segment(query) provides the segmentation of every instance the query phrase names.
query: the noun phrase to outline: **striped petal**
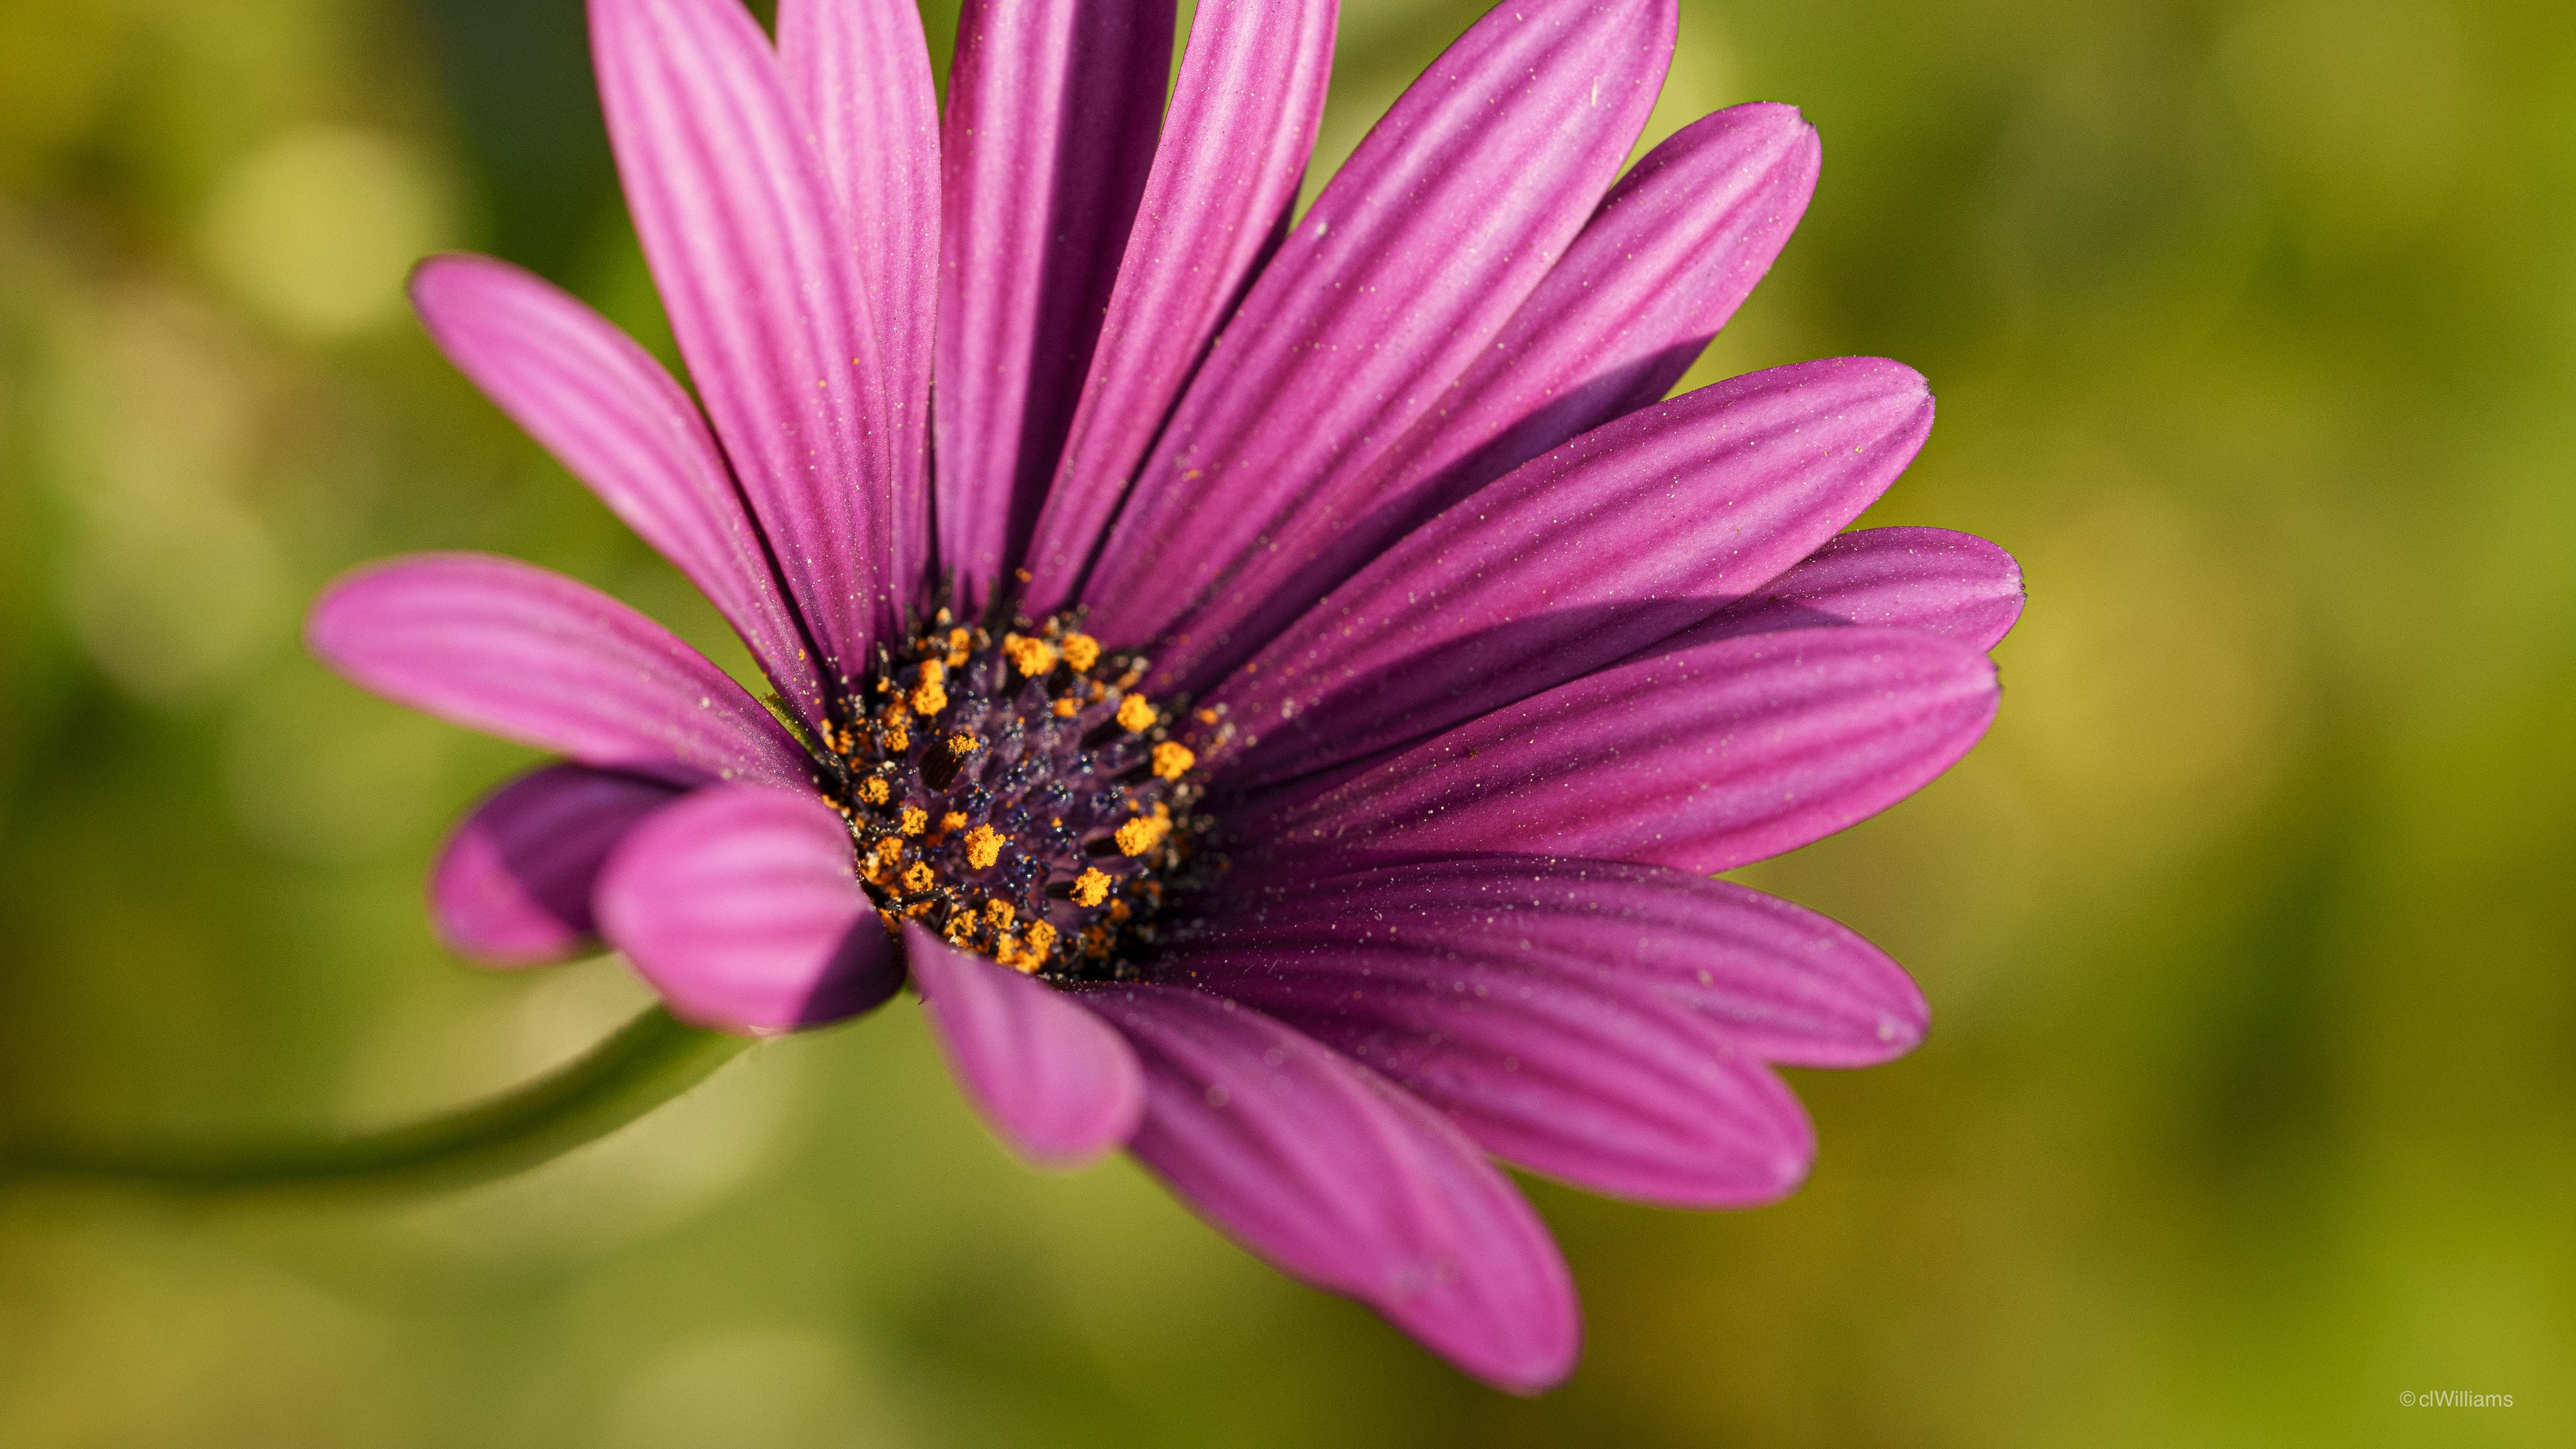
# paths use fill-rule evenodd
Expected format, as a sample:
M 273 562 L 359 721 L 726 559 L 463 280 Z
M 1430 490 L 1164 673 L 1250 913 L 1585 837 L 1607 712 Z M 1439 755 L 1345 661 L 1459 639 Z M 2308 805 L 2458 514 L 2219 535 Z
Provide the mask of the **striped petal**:
M 1567 252 L 1473 364 L 1399 443 L 1369 467 L 1309 496 L 1218 598 L 1194 614 L 1189 640 L 1161 656 L 1173 685 L 1196 693 L 1259 647 L 1316 600 L 1435 513 L 1559 444 L 1662 399 L 1761 278 L 1799 220 L 1816 181 L 1819 153 L 1814 133 L 1791 107 L 1760 103 L 1717 113 L 1668 138 L 1619 181 Z
M 969 0 L 961 12 L 948 111 L 936 416 L 941 557 L 977 596 L 995 586 L 1025 546 L 1061 449 L 1153 158 L 1168 80 L 1175 8 L 1169 0 Z
M 570 960 L 598 948 L 591 894 L 603 861 L 641 818 L 681 797 L 670 785 L 570 764 L 555 764 L 521 776 L 482 801 L 447 840 L 429 875 L 428 893 L 432 922 L 449 948 L 490 966 L 520 967 Z
M 811 127 L 830 194 L 840 206 L 883 358 L 894 476 L 890 525 L 894 579 L 920 579 L 929 545 L 927 431 L 939 264 L 940 148 L 936 89 L 918 8 L 908 0 L 781 0 L 777 16 L 778 52 L 788 91 Z
M 2019 567 L 2008 552 L 1981 537 L 1938 528 L 1896 527 L 1864 530 L 1838 536 L 1760 591 L 1668 641 L 1675 648 L 1760 632 L 1848 624 L 1910 629 L 1948 638 L 1978 650 L 1990 650 L 2009 632 L 2021 613 L 2025 595 Z
M 1994 667 L 1981 653 L 1922 633 L 1853 627 L 1790 631 L 1730 639 L 1628 663 L 1537 695 L 1387 757 L 1334 784 L 1292 789 L 1228 813 L 1229 831 L 1253 844 L 1236 854 L 1237 868 L 1269 870 L 1322 858 L 1508 852 L 1579 855 L 1715 872 L 1788 851 L 1853 824 L 1904 798 L 1945 770 L 1980 738 L 1999 702 Z
M 590 0 L 592 43 L 601 96 L 630 211 L 689 371 L 773 552 L 788 591 L 822 651 L 826 680 L 863 679 L 874 640 L 895 628 L 905 598 L 892 571 L 892 407 L 879 334 L 869 315 L 854 244 L 766 37 L 739 0 Z
M 1480 491 L 1404 539 L 1312 611 L 1212 695 L 1256 741 L 1225 772 L 1230 787 L 1245 788 L 1407 742 L 1607 665 L 1712 615 L 1801 561 L 1874 502 L 1911 462 L 1932 426 L 1933 400 L 1921 377 L 1901 365 L 1873 358 L 1796 365 L 1729 380 L 1615 421 Z
M 1074 998 L 985 956 L 952 947 L 916 921 L 906 927 L 905 946 L 911 978 L 921 992 L 930 1025 L 962 1087 L 993 1128 L 1017 1152 L 1042 1167 L 1078 1166 L 1129 1140 L 1142 1117 L 1144 1098 L 1141 1069 L 1124 1039 Z
M 1068 438 L 1027 556 L 1029 608 L 1039 614 L 1065 606 L 1101 534 L 1187 377 L 1256 268 L 1278 243 L 1301 182 L 1320 120 L 1331 64 L 1338 0 L 1209 0 L 1196 10 L 1165 127 Z
M 515 560 L 477 554 L 428 554 L 371 566 L 336 581 L 316 602 L 306 626 L 310 648 L 338 673 L 375 693 L 458 724 L 569 757 L 581 763 L 685 785 L 737 777 L 803 785 L 808 762 L 795 740 L 729 677 L 654 622 L 584 584 Z
M 727 468 L 695 404 L 650 354 L 581 302 L 542 279 L 495 258 L 457 255 L 433 258 L 414 272 L 410 294 L 433 340 L 456 366 L 638 534 L 698 585 L 746 642 L 766 675 L 809 724 L 824 718 L 820 678 Z
M 1382 1078 L 1259 1013 L 1189 991 L 1140 984 L 1096 990 L 1082 998 L 1127 1036 L 1144 1067 L 1147 1109 L 1131 1150 L 1214 1225 L 1284 1271 L 1326 1289 L 1356 1297 L 1460 1368 L 1501 1388 L 1535 1393 L 1569 1373 L 1579 1346 L 1579 1316 L 1569 1275 L 1551 1237 L 1526 1202 L 1455 1127 Z
M 1082 592 L 1095 609 L 1094 632 L 1116 644 L 1142 644 L 1182 632 L 1205 592 L 1237 571 L 1308 497 L 1330 493 L 1430 410 L 1563 254 L 1607 188 L 1644 122 L 1669 61 L 1674 18 L 1671 0 L 1537 0 L 1496 8 L 1469 30 L 1399 100 L 1339 172 L 1258 280 L 1193 383 L 1136 483 Z
M 810 792 L 739 785 L 704 789 L 650 817 L 627 834 L 601 872 L 594 902 L 601 930 L 683 1021 L 742 1033 L 762 1034 L 827 1023 L 869 1010 L 891 996 L 904 978 L 887 930 L 856 877 L 848 828 Z

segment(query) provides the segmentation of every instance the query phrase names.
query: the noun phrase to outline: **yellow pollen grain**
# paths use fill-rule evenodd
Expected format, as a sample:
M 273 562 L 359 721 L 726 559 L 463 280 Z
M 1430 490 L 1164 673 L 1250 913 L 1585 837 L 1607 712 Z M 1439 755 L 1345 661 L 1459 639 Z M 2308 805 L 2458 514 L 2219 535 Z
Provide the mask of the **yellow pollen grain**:
M 870 777 L 862 782 L 859 788 L 859 795 L 868 804 L 881 806 L 889 802 L 890 796 L 890 788 L 886 780 L 880 777 Z
M 947 639 L 949 653 L 946 662 L 951 667 L 962 667 L 970 656 L 972 631 L 963 627 L 950 629 Z
M 917 893 L 928 890 L 936 881 L 936 874 L 927 863 L 917 862 L 904 873 L 903 884 L 908 891 Z
M 1157 711 L 1142 694 L 1129 694 L 1119 705 L 1116 715 L 1116 722 L 1131 733 L 1140 732 L 1152 726 L 1157 718 Z
M 1035 970 L 1035 962 L 1022 962 L 1018 939 L 1012 934 L 1006 932 L 997 936 L 994 945 L 994 955 L 1000 963 L 1026 973 Z
M 1075 699 L 1068 697 L 1053 701 L 1051 708 L 1052 713 L 1059 718 L 1071 719 L 1078 714 L 1081 706 Z
M 965 841 L 969 866 L 979 870 L 989 868 L 998 861 L 1004 838 L 990 826 L 978 826 L 966 834 Z
M 1152 752 L 1152 769 L 1154 774 L 1165 780 L 1177 780 L 1194 765 L 1196 756 L 1190 749 L 1175 742 L 1166 741 L 1155 746 Z
M 948 737 L 947 746 L 951 752 L 961 757 L 973 753 L 982 743 L 972 735 L 959 734 Z
M 942 683 L 926 677 L 909 695 L 910 706 L 917 713 L 924 716 L 934 715 L 947 707 L 949 698 Z
M 905 836 L 916 836 L 923 834 L 928 826 L 928 815 L 925 809 L 915 806 L 905 806 L 901 812 L 899 818 L 899 829 Z
M 1112 881 L 1109 875 L 1095 868 L 1085 870 L 1071 887 L 1071 899 L 1082 908 L 1096 908 L 1107 897 Z
M 1008 929 L 1015 923 L 1016 915 L 1015 909 L 1009 902 L 996 898 L 989 898 L 985 904 L 985 915 L 997 928 Z
M 1142 855 L 1159 845 L 1169 832 L 1170 826 L 1167 818 L 1138 816 L 1119 826 L 1114 835 L 1115 843 L 1122 853 L 1131 857 Z
M 955 944 L 964 944 L 970 937 L 977 919 L 972 911 L 960 910 L 950 918 L 945 927 L 943 933 L 949 941 Z
M 946 674 L 946 665 L 938 659 L 929 659 L 920 664 L 920 679 L 923 684 L 943 684 Z
M 1058 657 L 1057 648 L 1042 639 L 1016 634 L 1005 635 L 1002 645 L 1003 652 L 1021 674 L 1033 678 L 1041 676 L 1053 669 Z
M 910 734 L 900 723 L 887 725 L 880 733 L 880 741 L 883 748 L 889 753 L 900 753 L 908 750 L 910 743 Z
M 873 848 L 875 857 L 883 866 L 890 867 L 901 858 L 904 849 L 903 842 L 898 838 L 889 836 L 878 840 Z
M 951 811 L 943 814 L 938 827 L 943 835 L 966 827 L 968 818 L 963 812 Z
M 1042 964 L 1054 947 L 1058 934 L 1055 926 L 1043 921 L 1029 923 L 1026 930 L 1028 948 L 1038 964 Z
M 1071 633 L 1062 640 L 1062 652 L 1065 662 L 1076 671 L 1088 671 L 1097 663 L 1101 653 L 1101 647 L 1096 639 L 1082 633 Z

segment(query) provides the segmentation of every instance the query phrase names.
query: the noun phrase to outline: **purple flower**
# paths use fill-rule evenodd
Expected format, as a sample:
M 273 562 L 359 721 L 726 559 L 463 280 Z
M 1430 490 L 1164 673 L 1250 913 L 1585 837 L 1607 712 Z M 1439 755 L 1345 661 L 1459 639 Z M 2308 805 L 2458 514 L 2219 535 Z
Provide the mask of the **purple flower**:
M 1172 7 L 1112 0 L 966 4 L 944 124 L 909 0 L 782 0 L 775 46 L 735 0 L 591 0 L 594 56 L 626 192 L 698 399 L 614 328 L 550 285 L 488 258 L 434 258 L 414 284 L 430 332 L 460 368 L 714 599 L 768 677 L 766 704 L 636 612 L 569 579 L 487 555 L 414 556 L 341 580 L 313 611 L 313 647 L 348 678 L 394 699 L 563 757 L 492 795 L 455 833 L 430 883 L 438 928 L 464 954 L 518 966 L 614 945 L 684 1019 L 741 1032 L 783 1031 L 865 1012 L 911 980 L 961 1084 L 1002 1138 L 1032 1161 L 1069 1165 L 1124 1145 L 1221 1229 L 1294 1276 L 1358 1298 L 1473 1375 L 1524 1392 L 1562 1379 L 1580 1338 L 1573 1288 L 1549 1233 L 1490 1158 L 1653 1204 L 1728 1207 L 1777 1199 L 1808 1170 L 1812 1129 L 1774 1067 L 1857 1067 L 1901 1055 L 1922 1036 L 1926 1006 L 1899 967 L 1836 923 L 1709 876 L 1835 832 L 1907 796 L 1973 745 L 1998 704 L 1990 649 L 2021 606 L 2013 561 L 1984 540 L 1927 528 L 1841 531 L 1900 474 L 1929 431 L 1933 401 L 1916 373 L 1875 358 L 1785 366 L 1660 402 L 1778 253 L 1815 183 L 1816 138 L 1791 108 L 1750 104 L 1705 117 L 1619 175 L 1669 62 L 1672 0 L 1531 0 L 1487 15 L 1416 82 L 1290 230 L 1329 67 L 1333 0 L 1201 5 L 1167 109 Z

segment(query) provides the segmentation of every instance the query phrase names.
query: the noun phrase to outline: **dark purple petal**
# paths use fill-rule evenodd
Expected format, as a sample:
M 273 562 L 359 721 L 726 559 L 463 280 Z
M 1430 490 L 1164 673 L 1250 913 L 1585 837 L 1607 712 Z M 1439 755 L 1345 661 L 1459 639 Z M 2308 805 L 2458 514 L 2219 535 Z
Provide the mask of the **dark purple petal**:
M 778 53 L 788 90 L 812 128 L 829 190 L 842 209 L 884 362 L 894 481 L 890 526 L 895 580 L 919 580 L 930 541 L 926 468 L 929 396 L 936 315 L 940 217 L 940 146 L 937 95 L 919 12 L 911 0 L 781 0 L 777 17 Z
M 1968 751 L 1989 724 L 2000 699 L 1993 665 L 1982 653 L 1923 633 L 1854 627 L 1788 631 L 1720 641 L 1630 662 L 1538 695 L 1396 753 L 1329 786 L 1293 787 L 1227 813 L 1238 868 L 1275 869 L 1352 857 L 1513 852 L 1617 858 L 1712 873 L 1794 849 L 1862 820 L 1918 790 Z
M 1463 1370 L 1505 1389 L 1528 1393 L 1554 1385 L 1572 1369 L 1581 1327 L 1570 1277 L 1551 1237 L 1516 1189 L 1448 1122 L 1382 1078 L 1255 1011 L 1185 990 L 1136 984 L 1088 991 L 1081 999 L 1124 1032 L 1144 1065 L 1147 1113 L 1131 1150 L 1214 1225 L 1287 1273 L 1359 1299 Z
M 1293 879 L 1243 886 L 1211 899 L 1208 950 L 1323 949 L 1327 943 L 1356 944 L 1473 964 L 1586 967 L 1653 992 L 1711 1018 L 1738 1047 L 1768 1062 L 1803 1067 L 1860 1067 L 1892 1060 L 1920 1043 L 1929 1017 L 1921 993 L 1901 968 L 1854 932 L 1814 912 L 1745 888 L 1678 871 L 1623 862 L 1526 856 L 1480 856 L 1372 867 L 1327 879 Z
M 2009 553 L 1984 538 L 1937 528 L 1895 527 L 1856 531 L 1834 539 L 1760 591 L 1668 641 L 1671 648 L 1770 631 L 1847 624 L 1909 629 L 1949 638 L 1978 650 L 1989 650 L 2007 634 L 2020 615 L 2025 596 L 2019 568 Z
M 1785 367 L 1729 380 L 1614 421 L 1490 485 L 1403 539 L 1300 620 L 1211 696 L 1257 742 L 1225 770 L 1237 787 L 1289 776 L 1407 742 L 1606 665 L 1702 620 L 1788 570 L 1865 510 L 1909 465 L 1932 425 L 1933 398 L 1914 371 L 1880 359 L 1843 359 Z
M 1169 429 L 1143 468 L 1082 592 L 1095 607 L 1092 630 L 1114 644 L 1143 644 L 1186 633 L 1191 612 L 1309 497 L 1332 492 L 1342 475 L 1362 469 L 1434 405 L 1563 254 L 1611 182 L 1647 115 L 1671 55 L 1673 0 L 1530 0 L 1493 9 L 1437 60 L 1372 130 L 1257 280 L 1180 403 Z
M 1028 553 L 1030 609 L 1040 614 L 1066 605 L 1093 548 L 1193 366 L 1266 250 L 1275 244 L 1300 185 L 1319 123 L 1331 65 L 1338 0 L 1209 0 L 1196 10 L 1166 124 L 1064 451 Z
M 741 635 L 769 678 L 809 724 L 824 718 L 819 675 L 736 488 L 695 403 L 650 354 L 578 300 L 515 266 L 488 257 L 452 255 L 426 261 L 412 276 L 411 296 L 430 334 L 449 359 L 625 522 L 697 584 Z
M 1550 956 L 1494 931 L 1490 919 L 1415 907 L 1404 891 L 1363 885 L 1300 898 L 1294 921 L 1271 920 L 1245 940 L 1220 927 L 1205 941 L 1158 963 L 1157 979 L 1256 1007 L 1369 1067 L 1446 1114 L 1483 1148 L 1507 1160 L 1597 1191 L 1668 1205 L 1723 1208 L 1775 1200 L 1801 1181 L 1813 1156 L 1813 1134 L 1794 1096 L 1761 1062 L 1739 1049 L 1715 1022 L 1657 994 L 1652 983 L 1587 959 Z
M 911 978 L 921 993 L 931 1027 L 961 1085 L 995 1132 L 1019 1153 L 1042 1166 L 1075 1167 L 1126 1141 L 1135 1133 L 1145 1107 L 1142 1070 L 1124 1038 L 1072 998 L 986 956 L 954 948 L 916 921 L 905 928 L 905 946 Z
M 1163 654 L 1170 685 L 1198 693 L 1404 534 L 1478 488 L 1566 441 L 1662 399 L 1763 275 L 1802 214 L 1818 173 L 1816 136 L 1791 107 L 1758 103 L 1721 112 L 1675 134 L 1620 181 L 1565 254 L 1492 342 L 1400 442 L 1368 467 L 1307 495 L 1225 590 L 1192 617 L 1189 643 Z
M 787 96 L 770 43 L 739 0 L 590 0 L 592 43 L 601 97 L 631 214 L 693 380 L 779 565 L 786 587 L 822 651 L 826 679 L 864 676 L 874 639 L 896 627 L 901 603 L 891 549 L 893 467 L 888 380 L 850 232 L 807 137 L 811 127 Z
M 594 767 L 624 770 L 683 785 L 737 777 L 803 786 L 809 761 L 795 739 L 729 677 L 654 622 L 584 584 L 510 558 L 458 553 L 416 555 L 360 569 L 336 582 L 317 600 L 307 622 L 308 645 L 331 668 L 370 691 L 466 727 L 544 749 Z
M 941 556 L 977 594 L 997 584 L 1025 546 L 1056 464 L 1153 159 L 1170 70 L 1174 7 L 1170 0 L 968 0 L 961 13 L 948 101 L 944 230 L 935 407 Z
M 682 1020 L 755 1035 L 821 1024 L 864 1012 L 883 1002 L 900 986 L 903 974 L 886 927 L 856 877 L 846 824 L 810 793 L 739 785 L 706 788 L 647 818 L 610 854 L 596 889 L 595 907 L 601 931 Z
M 548 964 L 588 954 L 597 948 L 591 893 L 604 859 L 637 821 L 681 796 L 673 786 L 569 764 L 555 764 L 521 776 L 483 800 L 450 836 L 433 867 L 427 884 L 431 917 L 439 936 L 452 950 L 489 965 L 515 967 Z

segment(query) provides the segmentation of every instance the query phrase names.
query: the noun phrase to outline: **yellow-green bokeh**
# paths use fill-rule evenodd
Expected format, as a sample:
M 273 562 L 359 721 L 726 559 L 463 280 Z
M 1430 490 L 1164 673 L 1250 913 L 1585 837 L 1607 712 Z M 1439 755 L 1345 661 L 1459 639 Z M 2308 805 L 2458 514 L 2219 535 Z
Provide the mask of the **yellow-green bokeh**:
M 1534 1185 L 1585 1290 L 1590 1342 L 1578 1377 L 1534 1404 L 1473 1388 L 1354 1306 L 1292 1286 L 1223 1243 L 1124 1162 L 1047 1178 L 1006 1161 L 946 1085 L 912 1008 L 766 1047 L 636 1130 L 518 1181 L 449 1200 L 191 1204 L 52 1186 L 0 1194 L 0 1446 L 81 1446 L 1530 1445 L 2209 1445 L 2576 1443 L 2576 492 L 2576 19 L 2548 0 L 1688 1 L 1660 132 L 1738 99 L 1794 101 L 1823 132 L 1824 181 L 1805 228 L 1694 380 L 1815 356 L 1877 352 L 1930 375 L 1942 421 L 1873 521 L 1947 524 L 2001 540 L 2031 579 L 1999 725 L 1968 762 L 1904 807 L 1747 877 L 1862 928 L 1918 973 L 1936 1016 L 1930 1043 L 1892 1068 L 1800 1077 L 1824 1141 L 1814 1180 L 1786 1204 L 1740 1215 L 1661 1212 Z M 386 1122 L 524 1079 L 612 1028 L 644 999 L 613 961 L 510 977 L 461 966 L 429 940 L 417 883 L 443 824 L 519 757 L 340 686 L 299 649 L 302 602 L 353 562 L 420 546 L 497 548 L 612 588 L 738 664 L 708 609 L 437 359 L 400 307 L 404 264 L 442 245 L 494 248 L 556 276 L 659 345 L 661 333 L 591 109 L 577 0 L 0 0 L 0 1129 L 213 1140 Z M 1318 177 L 1476 9 L 1450 0 L 1348 0 Z M 2509 1410 L 2403 1408 L 2402 1391 L 2511 1392 Z

